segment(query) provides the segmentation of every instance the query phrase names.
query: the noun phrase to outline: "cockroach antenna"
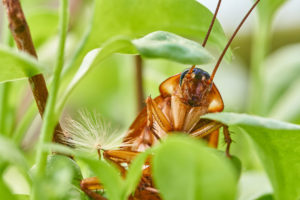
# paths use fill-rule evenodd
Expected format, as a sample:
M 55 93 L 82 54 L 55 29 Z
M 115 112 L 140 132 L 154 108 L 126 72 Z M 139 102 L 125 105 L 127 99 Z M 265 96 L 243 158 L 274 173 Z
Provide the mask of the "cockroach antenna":
M 204 40 L 202 44 L 203 47 L 205 47 L 211 32 L 217 16 L 222 0 L 219 0 L 217 6 L 212 20 L 210 24 L 209 28 L 207 32 Z
M 221 62 L 224 56 L 232 42 L 238 32 L 248 17 L 257 5 L 258 4 L 260 0 L 257 0 L 245 16 L 238 26 L 228 42 L 225 47 L 222 53 L 217 62 L 209 80 L 209 83 L 212 83 L 213 80 L 217 70 L 218 69 Z

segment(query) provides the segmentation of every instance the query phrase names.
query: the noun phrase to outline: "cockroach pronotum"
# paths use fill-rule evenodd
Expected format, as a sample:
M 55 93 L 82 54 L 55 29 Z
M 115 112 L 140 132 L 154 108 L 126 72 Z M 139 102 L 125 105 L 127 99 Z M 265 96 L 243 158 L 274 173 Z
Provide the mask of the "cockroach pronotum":
M 224 108 L 224 104 L 221 96 L 217 88 L 213 82 L 216 72 L 225 54 L 237 33 L 243 24 L 260 0 L 257 0 L 240 23 L 225 47 L 215 66 L 211 75 L 201 69 L 194 66 L 182 72 L 167 79 L 159 85 L 160 96 L 153 99 L 149 96 L 146 100 L 146 106 L 140 113 L 130 127 L 123 141 L 125 145 L 118 150 L 103 150 L 103 157 L 112 162 L 120 169 L 121 174 L 125 176 L 127 170 L 120 164 L 124 163 L 129 164 L 137 154 L 152 146 L 171 132 L 183 132 L 197 138 L 202 138 L 208 141 L 208 145 L 217 149 L 218 143 L 219 131 L 222 127 L 226 145 L 227 143 L 225 154 L 230 157 L 229 151 L 231 142 L 229 131 L 227 125 L 215 121 L 199 118 L 206 113 L 222 112 Z M 161 199 L 158 191 L 154 186 L 152 181 L 149 158 L 145 163 L 141 180 L 134 194 L 128 198 L 130 199 L 157 200 Z M 84 192 L 93 199 L 100 200 L 107 199 L 92 190 L 103 189 L 101 181 L 94 177 L 85 179 L 81 181 L 81 187 Z M 222 0 L 219 1 L 208 31 L 202 45 L 205 46 L 216 18 Z

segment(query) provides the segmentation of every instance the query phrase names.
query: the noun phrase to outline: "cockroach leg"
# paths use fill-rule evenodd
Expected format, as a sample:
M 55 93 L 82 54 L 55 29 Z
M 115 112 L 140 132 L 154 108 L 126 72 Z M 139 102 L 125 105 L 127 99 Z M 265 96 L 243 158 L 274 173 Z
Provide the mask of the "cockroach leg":
M 160 136 L 153 131 L 152 131 L 150 127 L 153 127 L 151 123 L 151 126 L 147 126 L 145 131 L 149 133 L 151 133 L 147 135 L 152 135 L 158 140 L 162 139 L 160 137 Z M 150 147 L 151 147 L 152 143 L 148 142 L 145 143 Z
M 82 188 L 83 188 L 91 190 L 98 190 L 103 189 L 103 188 L 98 179 L 99 178 L 94 177 L 90 177 L 90 178 L 83 179 L 80 184 Z
M 154 118 L 153 120 L 152 104 L 152 100 L 151 97 L 148 97 L 146 100 L 147 116 L 147 126 L 145 127 L 145 131 L 150 134 L 147 135 L 152 135 L 158 140 L 160 140 L 160 138 L 153 130 L 152 132 L 153 122 Z
M 104 157 L 107 158 L 108 158 L 117 162 L 124 162 L 129 163 L 137 156 L 139 152 L 134 151 L 118 150 L 105 150 L 103 154 Z
M 229 129 L 228 126 L 224 125 L 223 126 L 223 131 L 225 142 L 227 146 L 226 147 L 226 152 L 225 152 L 227 157 L 230 158 L 231 158 L 230 151 L 229 153 L 230 149 L 230 146 L 232 142 L 232 138 L 231 140 Z
M 187 113 L 190 109 L 190 106 L 187 105 L 180 100 L 181 99 L 174 95 L 172 95 L 171 98 L 171 110 L 173 121 L 173 127 L 175 131 L 182 131 L 184 126 L 185 121 Z
M 204 124 L 199 128 L 192 132 L 191 133 L 190 135 L 195 137 L 202 138 L 208 135 L 210 135 L 209 141 L 209 145 L 210 145 L 216 148 L 218 143 L 218 138 L 219 130 L 222 126 L 223 128 L 223 132 L 226 145 L 226 150 L 225 152 L 227 157 L 230 158 L 231 158 L 231 156 L 229 152 L 230 150 L 230 146 L 232 142 L 232 139 L 231 139 L 229 130 L 227 125 L 225 125 L 219 122 L 213 121 Z
M 122 162 L 117 161 L 108 156 L 104 154 L 103 155 L 106 160 L 108 160 L 114 164 L 120 171 L 122 176 L 125 177 L 126 173 L 126 169 L 121 165 Z
M 193 131 L 190 135 L 195 137 L 202 138 L 221 128 L 224 125 L 220 123 L 215 121 L 212 121 L 208 123 Z
M 121 173 L 124 178 L 126 174 L 126 170 L 121 164 L 121 163 L 125 163 L 129 164 L 138 154 L 138 152 L 131 151 L 117 150 L 107 150 L 103 152 L 103 157 L 108 160 L 112 162 L 117 166 Z
M 153 127 L 154 120 L 159 125 L 161 129 L 167 133 L 168 132 L 172 130 L 172 126 L 165 115 L 158 106 L 155 101 L 153 101 L 151 97 L 148 97 L 146 101 L 147 109 L 148 121 L 150 122 L 147 124 L 149 127 Z
M 218 147 L 219 137 L 219 129 L 217 130 L 212 132 L 209 136 L 208 142 L 208 146 L 213 147 L 211 148 L 216 148 Z
M 95 192 L 92 190 L 98 190 L 103 189 L 103 188 L 99 181 L 96 177 L 90 177 L 92 178 L 87 178 L 82 180 L 80 183 L 81 190 L 87 194 L 87 195 L 93 199 L 98 200 L 107 200 L 106 198 Z

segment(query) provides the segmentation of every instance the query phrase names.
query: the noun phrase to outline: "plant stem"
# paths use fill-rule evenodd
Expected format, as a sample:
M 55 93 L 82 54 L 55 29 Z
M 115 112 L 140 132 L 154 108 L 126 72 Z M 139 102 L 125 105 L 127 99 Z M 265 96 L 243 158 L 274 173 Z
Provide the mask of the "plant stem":
M 10 83 L 2 83 L 4 84 L 0 85 L 0 134 L 9 134 L 5 131 L 7 131 L 6 127 L 7 115 L 8 109 L 8 98 L 10 86 Z
M 31 36 L 30 31 L 28 26 L 19 0 L 3 0 L 3 5 L 6 7 L 9 24 L 10 29 L 16 44 L 16 45 L 20 51 L 24 51 L 36 58 L 37 56 Z M 42 74 L 39 74 L 29 78 L 29 83 L 37 105 L 40 115 L 43 116 L 48 95 L 48 91 L 47 89 L 45 80 Z M 62 132 L 59 123 L 56 128 L 53 141 L 58 142 L 62 142 L 58 139 Z
M 60 17 L 60 21 L 59 25 L 60 29 L 60 38 L 56 63 L 54 70 L 53 80 L 53 84 L 51 88 L 49 98 L 46 106 L 43 125 L 41 130 L 41 134 L 39 142 L 39 146 L 37 154 L 37 176 L 40 177 L 44 174 L 45 169 L 47 160 L 47 152 L 43 151 L 43 144 L 51 141 L 53 131 L 58 121 L 58 116 L 55 115 L 55 106 L 59 87 L 60 77 L 64 62 L 64 56 L 65 42 L 67 33 L 68 23 L 68 0 L 61 0 Z
M 142 77 L 143 71 L 143 63 L 142 59 L 140 55 L 136 55 L 138 56 L 135 56 L 135 64 L 136 82 L 136 93 L 137 111 L 138 113 L 142 110 L 145 105 L 144 104 L 144 99 L 143 82 L 143 75 Z
M 255 34 L 254 37 L 252 49 L 251 64 L 251 69 L 250 74 L 251 72 L 250 94 L 250 112 L 254 114 L 262 114 L 264 113 L 263 108 L 263 101 L 262 103 L 263 96 L 263 92 L 264 88 L 263 79 L 264 78 L 262 73 L 264 60 L 269 48 L 270 34 L 271 22 L 269 18 L 264 18 L 264 20 L 260 20 Z
M 9 111 L 11 111 L 8 109 L 9 103 L 9 97 L 11 85 L 10 81 L 6 83 L 2 83 L 0 86 L 0 134 L 4 134 L 8 135 L 10 133 L 6 132 L 8 131 L 7 125 L 8 119 L 7 121 Z M 13 46 L 13 39 L 11 34 L 8 29 L 2 29 L 4 30 L 2 33 L 4 37 L 3 38 L 3 43 L 11 47 Z M 5 20 L 4 25 L 5 27 L 7 24 L 7 20 Z
M 87 28 L 79 42 L 79 44 L 76 49 L 74 54 L 72 56 L 69 62 L 67 63 L 66 64 L 61 74 L 61 77 L 65 77 L 69 75 L 73 68 L 74 63 L 75 64 L 77 59 L 80 55 L 80 54 L 84 48 L 90 35 L 92 27 L 92 23 L 90 23 L 87 27 Z

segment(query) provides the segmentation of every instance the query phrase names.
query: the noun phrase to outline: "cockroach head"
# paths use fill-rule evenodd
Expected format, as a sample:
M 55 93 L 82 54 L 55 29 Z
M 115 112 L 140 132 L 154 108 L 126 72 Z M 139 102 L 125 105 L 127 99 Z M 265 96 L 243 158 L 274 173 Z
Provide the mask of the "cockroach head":
M 211 88 L 211 84 L 209 84 L 210 75 L 205 71 L 199 68 L 194 68 L 190 69 L 187 69 L 182 72 L 180 78 L 180 82 L 179 82 L 181 90 L 181 98 L 185 103 L 190 105 L 191 106 L 200 106 L 206 104 L 206 98 Z

